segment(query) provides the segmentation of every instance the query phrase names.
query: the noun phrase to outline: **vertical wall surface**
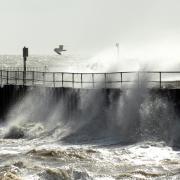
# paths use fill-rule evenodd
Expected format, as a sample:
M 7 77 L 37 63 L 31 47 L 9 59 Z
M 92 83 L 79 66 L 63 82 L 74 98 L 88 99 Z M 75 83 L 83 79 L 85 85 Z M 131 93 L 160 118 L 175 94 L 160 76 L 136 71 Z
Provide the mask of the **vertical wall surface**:
M 67 120 L 68 119 L 79 117 L 80 109 L 79 111 L 80 96 L 87 93 L 92 92 L 92 93 L 96 90 L 92 89 L 80 89 L 64 88 L 34 87 L 19 86 L 9 85 L 5 85 L 7 86 L 0 87 L 0 118 L 2 122 L 5 118 L 7 114 L 9 109 L 19 101 L 23 101 L 23 97 L 29 92 L 33 91 L 37 89 L 42 89 L 40 90 L 44 92 L 38 95 L 42 97 L 41 98 L 40 100 L 44 103 L 47 110 L 52 107 L 52 102 L 57 105 L 61 99 L 61 103 L 65 110 L 64 113 L 64 118 L 65 116 Z M 159 96 L 167 98 L 173 103 L 176 110 L 177 114 L 180 114 L 180 90 L 178 89 L 162 89 L 160 90 L 151 90 L 151 92 L 150 92 L 152 96 Z M 111 103 L 115 104 L 117 100 L 121 94 L 121 91 L 118 89 L 102 89 L 97 92 L 100 93 L 102 98 L 104 102 L 102 103 L 106 106 L 109 106 Z M 96 104 L 97 103 L 93 101 L 92 106 Z M 36 91 L 37 94 L 40 91 Z M 98 96 L 97 99 L 98 101 Z

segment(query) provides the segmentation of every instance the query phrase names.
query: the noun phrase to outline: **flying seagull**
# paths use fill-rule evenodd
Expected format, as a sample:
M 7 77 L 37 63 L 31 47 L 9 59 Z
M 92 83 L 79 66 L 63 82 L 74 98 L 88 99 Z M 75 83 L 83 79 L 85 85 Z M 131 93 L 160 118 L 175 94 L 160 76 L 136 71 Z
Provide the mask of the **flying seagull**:
M 67 50 L 63 49 L 64 46 L 63 45 L 59 45 L 59 48 L 55 48 L 54 50 L 57 54 L 62 55 L 61 52 L 62 52 Z

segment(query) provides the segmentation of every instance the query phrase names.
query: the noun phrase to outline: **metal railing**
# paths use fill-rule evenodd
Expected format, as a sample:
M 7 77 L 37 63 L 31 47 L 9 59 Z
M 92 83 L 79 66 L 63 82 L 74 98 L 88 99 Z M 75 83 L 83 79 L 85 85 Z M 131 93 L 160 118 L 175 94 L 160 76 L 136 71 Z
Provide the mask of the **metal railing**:
M 119 72 L 97 73 L 78 73 L 60 72 L 56 72 L 26 71 L 25 80 L 23 80 L 23 71 L 16 71 L 0 70 L 0 85 L 19 85 L 36 86 L 59 87 L 82 88 L 127 88 L 132 87 L 132 85 L 142 86 L 142 84 L 146 84 L 147 87 L 154 88 L 180 88 L 180 71 L 162 72 L 152 71 L 143 71 L 135 72 L 137 71 L 125 72 Z
M 27 66 L 26 69 L 28 71 L 38 71 L 43 72 L 46 71 L 44 72 L 48 71 L 49 71 L 49 70 L 48 66 L 38 67 Z M 8 65 L 8 67 L 2 66 L 0 66 L 0 70 L 11 71 L 23 71 L 24 67 L 20 66 L 9 67 Z

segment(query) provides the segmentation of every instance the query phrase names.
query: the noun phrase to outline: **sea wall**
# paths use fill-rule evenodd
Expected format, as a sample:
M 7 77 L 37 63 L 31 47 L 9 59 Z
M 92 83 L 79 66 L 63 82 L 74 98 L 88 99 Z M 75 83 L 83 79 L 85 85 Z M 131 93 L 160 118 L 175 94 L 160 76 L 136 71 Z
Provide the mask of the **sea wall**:
M 48 109 L 52 109 L 61 99 L 61 104 L 66 111 L 64 115 L 67 119 L 72 117 L 75 118 L 79 111 L 79 105 L 78 105 L 81 98 L 82 94 L 93 93 L 97 95 L 95 96 L 98 96 L 93 99 L 94 102 L 89 102 L 92 106 L 96 105 L 96 99 L 98 102 L 101 97 L 101 105 L 105 106 L 109 106 L 112 104 L 116 103 L 116 102 L 121 95 L 122 91 L 118 89 L 101 89 L 97 90 L 93 89 L 78 89 L 68 88 L 34 87 L 22 86 L 12 85 L 7 85 L 0 87 L 0 117 L 1 121 L 5 120 L 7 114 L 11 107 L 16 105 L 17 102 L 23 101 L 23 99 L 28 93 L 35 92 L 38 98 L 39 95 L 40 99 L 38 100 L 42 101 L 47 110 L 44 112 L 48 113 Z M 152 96 L 157 96 L 168 99 L 173 105 L 177 114 L 180 115 L 180 89 L 152 89 L 154 90 L 150 90 L 151 97 Z
M 89 92 L 96 93 L 97 93 L 97 91 L 93 89 L 92 90 L 88 89 L 80 89 L 66 88 L 62 88 L 56 87 L 58 88 L 50 87 L 35 87 L 11 85 L 7 85 L 0 87 L 0 118 L 3 122 L 6 118 L 7 114 L 11 108 L 17 104 L 22 101 L 23 102 L 25 97 L 32 93 L 32 94 L 36 94 L 37 98 L 45 105 L 43 106 L 46 110 L 44 110 L 44 114 L 49 112 L 48 111 L 48 109 L 56 108 L 54 106 L 58 104 L 59 101 L 61 101 L 61 105 L 63 105 L 63 110 L 64 108 L 65 112 L 63 116 L 67 118 L 65 119 L 72 118 L 76 118 L 75 117 L 78 112 L 78 106 L 80 99 L 81 94 L 85 94 Z M 120 94 L 120 90 L 116 89 L 100 89 L 102 90 L 98 90 L 98 94 L 102 94 L 100 95 L 104 97 L 104 102 L 102 103 L 106 105 L 110 104 L 110 101 L 109 94 L 113 92 L 114 96 L 113 99 L 117 98 Z M 96 104 L 96 102 L 93 103 Z

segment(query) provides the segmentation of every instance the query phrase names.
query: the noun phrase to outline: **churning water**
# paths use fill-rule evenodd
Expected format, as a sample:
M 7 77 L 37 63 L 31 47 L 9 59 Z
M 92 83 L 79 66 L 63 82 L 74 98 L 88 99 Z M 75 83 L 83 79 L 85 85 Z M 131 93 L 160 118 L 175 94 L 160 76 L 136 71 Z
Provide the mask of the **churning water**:
M 24 98 L 19 101 L 10 109 L 5 121 L 0 127 L 0 179 L 50 180 L 73 179 L 91 180 L 92 179 L 102 180 L 115 179 L 180 179 L 180 154 L 178 150 L 180 135 L 180 122 L 173 105 L 168 99 L 164 97 L 151 95 L 146 87 L 145 80 L 140 87 L 134 86 L 128 90 L 124 90 L 121 94 L 113 91 L 106 94 L 101 90 L 70 92 L 69 97 L 73 93 L 77 93 L 79 98 L 76 109 L 72 117 L 68 119 L 66 102 L 61 98 L 54 100 L 53 93 L 42 89 L 29 90 Z M 64 68 L 68 67 L 72 69 L 85 68 L 92 70 L 94 68 L 99 69 L 98 64 L 89 64 L 79 60 L 72 64 L 71 61 L 65 58 L 56 62 Z M 34 66 L 51 65 L 50 62 L 58 61 L 48 56 L 44 62 L 42 57 L 33 59 L 36 64 L 30 63 Z M 5 62 L 12 62 L 12 57 Z

